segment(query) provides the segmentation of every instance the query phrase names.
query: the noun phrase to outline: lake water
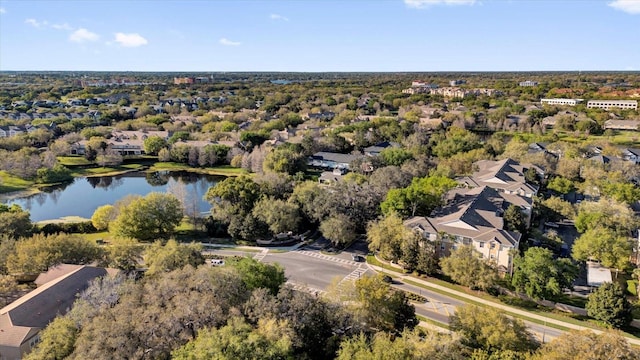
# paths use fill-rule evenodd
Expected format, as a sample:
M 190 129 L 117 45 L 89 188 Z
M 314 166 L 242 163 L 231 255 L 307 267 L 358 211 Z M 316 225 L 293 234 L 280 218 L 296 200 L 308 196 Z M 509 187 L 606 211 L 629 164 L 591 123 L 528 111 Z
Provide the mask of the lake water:
M 185 172 L 154 172 L 150 173 L 136 172 L 117 176 L 105 177 L 77 178 L 71 183 L 60 186 L 45 189 L 40 193 L 23 198 L 13 199 L 4 203 L 12 204 L 16 203 L 30 212 L 32 222 L 55 219 L 67 216 L 78 216 L 86 218 L 90 218 L 95 210 L 101 206 L 114 203 L 128 195 L 137 194 L 143 196 L 151 192 L 166 192 L 183 186 L 185 193 L 198 199 L 200 212 L 208 212 L 212 206 L 202 198 L 209 188 L 225 178 L 224 177 L 204 175 Z

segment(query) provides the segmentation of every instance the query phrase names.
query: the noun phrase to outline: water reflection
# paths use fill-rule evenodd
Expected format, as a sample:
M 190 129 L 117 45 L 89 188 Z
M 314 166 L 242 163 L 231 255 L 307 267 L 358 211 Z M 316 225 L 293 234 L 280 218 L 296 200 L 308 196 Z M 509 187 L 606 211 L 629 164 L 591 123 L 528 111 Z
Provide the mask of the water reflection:
M 225 177 L 212 176 L 183 172 L 154 172 L 150 173 L 138 172 L 112 177 L 79 178 L 72 182 L 58 186 L 43 189 L 43 192 L 28 197 L 12 200 L 5 203 L 11 204 L 15 203 L 31 212 L 32 221 L 38 221 L 68 216 L 78 216 L 90 218 L 97 207 L 108 204 L 112 204 L 128 195 L 136 194 L 144 196 L 150 192 L 166 192 L 168 188 L 178 185 L 184 186 L 189 198 L 196 199 L 199 211 L 204 212 L 210 210 L 210 204 L 203 200 L 204 195 L 210 186 L 214 185 Z

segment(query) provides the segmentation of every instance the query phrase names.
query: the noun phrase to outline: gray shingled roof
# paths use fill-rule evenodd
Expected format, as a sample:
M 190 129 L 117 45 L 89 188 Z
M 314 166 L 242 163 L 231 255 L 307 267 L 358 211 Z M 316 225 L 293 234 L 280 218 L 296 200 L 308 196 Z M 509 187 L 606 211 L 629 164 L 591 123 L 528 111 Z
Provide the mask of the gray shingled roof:
M 65 313 L 69 310 L 76 298 L 76 295 L 87 288 L 91 280 L 108 274 L 107 269 L 88 266 L 80 266 L 74 269 L 68 267 L 54 268 L 52 275 L 43 275 L 47 277 L 52 277 L 56 274 L 62 274 L 1 309 L 0 314 L 0 346 L 18 346 L 38 331 L 43 328 L 57 316 Z

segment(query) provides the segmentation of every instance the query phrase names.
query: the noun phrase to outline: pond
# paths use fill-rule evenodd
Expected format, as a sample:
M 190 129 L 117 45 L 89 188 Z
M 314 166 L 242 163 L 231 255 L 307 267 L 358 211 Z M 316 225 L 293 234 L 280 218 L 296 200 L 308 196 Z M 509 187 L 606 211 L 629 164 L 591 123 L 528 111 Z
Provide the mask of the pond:
M 40 193 L 21 198 L 12 199 L 3 203 L 18 204 L 24 209 L 29 211 L 34 222 L 59 218 L 69 216 L 78 216 L 86 218 L 90 218 L 95 210 L 102 205 L 113 204 L 128 195 L 137 194 L 143 196 L 151 192 L 182 192 L 188 198 L 194 198 L 198 200 L 200 212 L 208 212 L 212 206 L 202 198 L 209 188 L 225 178 L 220 176 L 212 176 L 186 172 L 135 172 L 116 176 L 77 178 L 72 182 L 56 187 L 46 188 Z

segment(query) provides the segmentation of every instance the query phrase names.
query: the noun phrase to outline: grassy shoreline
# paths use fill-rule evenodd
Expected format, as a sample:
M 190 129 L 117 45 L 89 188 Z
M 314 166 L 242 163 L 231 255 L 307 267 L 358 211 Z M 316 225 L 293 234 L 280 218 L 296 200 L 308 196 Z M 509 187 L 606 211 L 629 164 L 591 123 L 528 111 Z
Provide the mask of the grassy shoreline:
M 200 168 L 192 167 L 188 165 L 170 162 L 157 162 L 149 164 L 148 159 L 142 159 L 142 161 L 129 163 L 114 167 L 88 167 L 94 164 L 87 161 L 84 158 L 64 157 L 61 162 L 64 166 L 69 166 L 73 177 L 91 177 L 114 176 L 122 175 L 130 172 L 143 171 L 149 172 L 160 171 L 182 171 L 195 173 L 199 174 L 229 177 L 252 174 L 241 168 L 237 168 L 226 165 L 216 167 Z M 23 179 L 9 174 L 4 171 L 0 171 L 0 200 L 9 200 L 17 198 L 26 197 L 40 192 L 42 188 L 59 184 L 38 184 L 33 181 Z

